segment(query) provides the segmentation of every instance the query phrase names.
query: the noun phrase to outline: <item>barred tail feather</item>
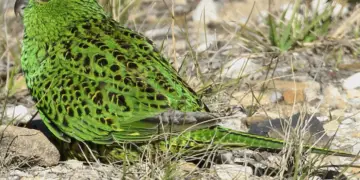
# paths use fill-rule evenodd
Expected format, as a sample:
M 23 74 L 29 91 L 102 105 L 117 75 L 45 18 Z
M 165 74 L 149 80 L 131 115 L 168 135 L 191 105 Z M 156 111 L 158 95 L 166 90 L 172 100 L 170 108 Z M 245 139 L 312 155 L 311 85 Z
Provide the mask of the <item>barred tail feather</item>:
M 280 140 L 266 137 L 228 129 L 221 127 L 213 127 L 215 128 L 197 130 L 185 133 L 182 135 L 172 139 L 171 141 L 171 145 L 190 148 L 202 148 L 210 144 L 214 146 L 225 147 L 242 147 L 246 148 L 268 150 L 272 150 L 277 152 L 283 149 L 285 141 Z M 324 148 L 314 147 L 306 145 L 304 149 L 308 149 L 311 153 L 331 155 L 349 157 L 356 157 L 356 155 L 340 151 L 331 150 Z

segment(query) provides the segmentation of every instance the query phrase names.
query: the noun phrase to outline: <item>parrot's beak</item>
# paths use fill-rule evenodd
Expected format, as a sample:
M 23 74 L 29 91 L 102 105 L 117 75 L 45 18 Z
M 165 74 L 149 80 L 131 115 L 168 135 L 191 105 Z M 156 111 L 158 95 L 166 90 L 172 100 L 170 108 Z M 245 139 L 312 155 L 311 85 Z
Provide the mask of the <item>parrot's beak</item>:
M 20 15 L 22 18 L 23 14 L 23 11 L 27 5 L 28 4 L 28 0 L 16 0 L 14 8 L 14 11 L 16 15 Z

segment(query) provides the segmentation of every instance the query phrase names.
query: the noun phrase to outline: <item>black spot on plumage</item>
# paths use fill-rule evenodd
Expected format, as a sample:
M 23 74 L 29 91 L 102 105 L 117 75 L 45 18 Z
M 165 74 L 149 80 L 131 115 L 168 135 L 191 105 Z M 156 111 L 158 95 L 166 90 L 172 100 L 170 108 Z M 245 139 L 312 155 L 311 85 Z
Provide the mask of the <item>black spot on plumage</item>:
M 131 45 L 127 43 L 123 43 L 125 44 L 120 44 L 121 48 L 126 49 L 130 49 Z
M 162 80 L 158 81 L 158 84 L 163 87 L 165 84 L 166 86 L 166 82 Z
M 78 31 L 77 27 L 71 27 L 70 30 L 70 32 L 74 34 L 75 33 Z
M 101 115 L 102 114 L 102 110 L 100 109 L 96 109 L 96 113 L 97 115 Z
M 147 44 L 139 44 L 139 46 L 138 44 L 139 48 L 144 50 L 147 51 L 150 49 Z
M 52 55 L 51 58 L 51 60 L 55 60 L 56 59 L 56 55 Z M 65 55 L 64 54 L 64 56 L 65 56 Z
M 130 62 L 128 64 L 127 62 L 127 67 L 131 69 L 136 69 L 138 67 L 136 63 Z
M 119 75 L 116 75 L 114 78 L 115 80 L 119 81 L 123 78 Z
M 117 103 L 118 105 L 127 106 L 126 102 L 125 101 L 125 97 L 122 95 L 118 95 L 117 98 Z
M 81 43 L 80 42 L 79 47 L 86 49 L 89 47 L 86 43 Z
M 118 50 L 114 50 L 112 53 L 113 57 L 117 57 L 118 56 L 123 54 L 118 51 Z
M 82 114 L 82 112 L 80 108 L 76 108 L 76 109 L 78 116 L 81 116 Z
M 161 94 L 157 94 L 156 97 L 157 100 L 166 100 L 167 99 L 166 96 L 165 96 Z
M 64 127 L 68 127 L 69 125 L 66 119 L 64 118 L 62 122 L 62 124 Z
M 70 102 L 74 101 L 74 96 L 70 95 L 67 97 L 69 97 L 69 101 L 72 101 Z
M 158 106 L 162 109 L 167 109 L 171 107 L 168 105 L 160 105 Z
M 108 94 L 108 99 L 112 101 L 116 96 L 116 93 L 110 92 Z
M 67 85 L 68 87 L 72 85 L 73 85 L 73 79 L 69 79 L 67 83 Z
M 150 107 L 158 109 L 156 108 L 159 108 L 159 106 L 155 104 L 150 104 Z
M 62 42 L 65 49 L 71 49 L 71 46 L 73 42 L 71 40 L 69 41 Z
M 128 31 L 130 30 L 124 29 L 124 31 L 122 32 L 125 36 L 129 36 L 131 32 Z
M 109 112 L 109 105 L 107 103 L 104 107 L 107 112 Z
M 109 63 L 108 62 L 106 59 L 102 59 L 98 61 L 98 65 L 101 66 L 105 66 Z
M 60 95 L 66 95 L 66 90 L 65 89 L 61 89 L 60 91 Z
M 78 91 L 76 91 L 75 94 L 76 97 L 81 97 L 81 93 Z
M 103 124 L 106 124 L 106 122 L 105 118 L 100 118 L 100 122 Z
M 58 95 L 56 94 L 54 96 L 53 94 L 53 99 L 54 103 L 58 98 Z
M 143 37 L 136 33 L 130 32 L 129 33 L 130 37 L 136 39 L 143 39 Z
M 154 93 L 155 91 L 155 89 L 151 87 L 148 87 L 144 90 L 148 93 Z
M 155 100 L 155 97 L 153 96 L 147 96 L 147 99 L 150 100 Z
M 110 67 L 111 71 L 115 72 L 119 70 L 121 68 L 117 65 L 115 64 Z
M 107 45 L 102 42 L 99 42 L 99 41 L 94 44 L 99 48 L 101 49 L 99 50 L 104 50 L 109 49 L 108 46 L 105 46 Z
M 72 108 L 68 108 L 68 114 L 70 117 L 74 117 L 74 112 Z
M 87 107 L 84 108 L 85 114 L 90 114 L 90 109 Z
M 114 123 L 113 119 L 106 119 L 106 120 L 108 124 L 109 125 L 115 124 Z
M 138 87 L 142 88 L 146 85 L 140 80 L 137 80 L 136 85 Z
M 66 95 L 62 96 L 62 101 L 66 102 L 68 99 Z
M 90 64 L 90 59 L 87 55 L 83 62 L 84 67 L 85 66 L 89 66 Z
M 94 75 L 95 77 L 99 77 L 100 75 L 98 71 L 94 71 Z
M 85 74 L 89 74 L 90 73 L 90 69 L 88 68 L 87 67 L 84 71 Z
M 167 91 L 171 93 L 175 92 L 175 89 L 171 88 L 166 89 L 169 90 Z
M 125 77 L 124 79 L 124 83 L 127 85 L 131 85 L 130 86 L 133 84 L 131 78 L 129 77 Z
M 48 89 L 50 87 L 51 83 L 51 81 L 47 81 L 49 82 L 46 82 L 45 87 L 45 89 Z
M 83 100 L 81 103 L 82 106 L 84 106 L 88 103 L 87 102 Z
M 87 24 L 82 25 L 82 29 L 83 28 L 87 30 L 90 30 L 91 29 L 91 25 L 89 23 L 85 23 Z
M 94 102 L 100 105 L 104 104 L 103 103 L 103 97 L 101 93 L 99 92 L 97 93 L 96 93 L 94 98 Z
M 68 59 L 69 60 L 73 57 L 70 50 L 67 50 L 65 53 L 65 59 Z
M 131 58 L 136 60 L 140 58 L 141 57 L 137 54 L 136 54 Z
M 88 94 L 92 91 L 91 90 L 89 87 L 85 87 L 84 90 L 85 93 Z
M 105 59 L 105 56 L 98 54 L 97 53 L 94 57 L 94 59 L 96 62 L 102 59 Z
M 78 53 L 75 57 L 74 60 L 77 61 L 81 60 L 82 56 L 82 53 Z
M 62 109 L 63 110 L 61 105 L 58 105 L 57 108 L 58 112 L 61 113 L 62 113 Z
M 109 49 L 109 47 L 105 45 L 103 46 L 102 47 L 101 45 L 100 50 L 104 51 L 102 50 L 105 50 Z
M 116 58 L 118 61 L 122 61 L 126 60 L 125 56 L 121 55 L 117 55 L 119 56 L 116 56 Z

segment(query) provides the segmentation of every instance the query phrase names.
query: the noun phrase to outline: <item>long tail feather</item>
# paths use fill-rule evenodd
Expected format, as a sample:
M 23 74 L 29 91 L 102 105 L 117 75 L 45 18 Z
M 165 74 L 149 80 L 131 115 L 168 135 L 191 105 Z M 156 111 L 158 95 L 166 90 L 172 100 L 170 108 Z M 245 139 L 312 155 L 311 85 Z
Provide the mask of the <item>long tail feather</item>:
M 233 130 L 228 129 L 221 127 L 217 127 L 209 129 L 202 129 L 189 132 L 186 133 L 174 138 L 170 141 L 172 145 L 191 148 L 201 148 L 210 144 L 214 146 L 229 147 L 242 147 L 254 149 L 262 149 L 278 151 L 282 150 L 285 144 L 285 142 L 281 140 L 266 137 Z M 312 153 L 331 155 L 347 157 L 356 157 L 357 155 L 345 152 L 332 150 L 324 148 L 315 147 L 307 145 L 304 147 Z

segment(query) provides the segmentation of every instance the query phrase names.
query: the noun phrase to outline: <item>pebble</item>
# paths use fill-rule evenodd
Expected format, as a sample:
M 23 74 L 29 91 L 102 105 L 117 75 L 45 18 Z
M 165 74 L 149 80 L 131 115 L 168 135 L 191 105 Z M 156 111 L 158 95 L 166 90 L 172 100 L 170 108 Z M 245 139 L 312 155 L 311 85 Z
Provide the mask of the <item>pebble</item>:
M 205 22 L 206 24 L 212 21 L 217 21 L 219 18 L 218 14 L 219 8 L 217 3 L 213 0 L 201 0 L 199 4 L 197 6 L 192 15 L 192 18 L 194 21 Z
M 222 72 L 221 77 L 231 78 L 232 79 L 236 79 L 250 75 L 255 77 L 260 76 L 261 72 L 259 72 L 262 68 L 262 66 L 252 62 L 252 60 L 248 58 L 236 58 L 238 59 L 234 59 L 225 64 L 223 69 L 221 70 Z
M 10 120 L 16 120 L 16 122 L 25 124 L 30 120 L 32 116 L 29 113 L 28 108 L 22 105 L 17 105 L 19 106 L 11 107 L 6 108 L 6 109 L 5 113 L 8 118 L 10 118 Z
M 275 91 L 270 95 L 270 101 L 273 103 L 279 102 L 279 101 L 283 100 L 283 96 L 281 92 Z
M 355 74 L 354 74 L 351 76 L 345 79 L 343 83 L 343 88 L 346 89 L 354 89 L 360 87 L 360 72 Z
M 251 167 L 239 165 L 222 164 L 220 165 L 215 165 L 215 169 L 217 176 L 218 174 L 219 179 L 224 180 L 243 179 L 249 179 L 249 176 L 253 174 L 253 171 Z
M 343 124 L 350 124 L 355 123 L 355 121 L 349 118 L 348 118 L 344 120 L 340 123 Z

